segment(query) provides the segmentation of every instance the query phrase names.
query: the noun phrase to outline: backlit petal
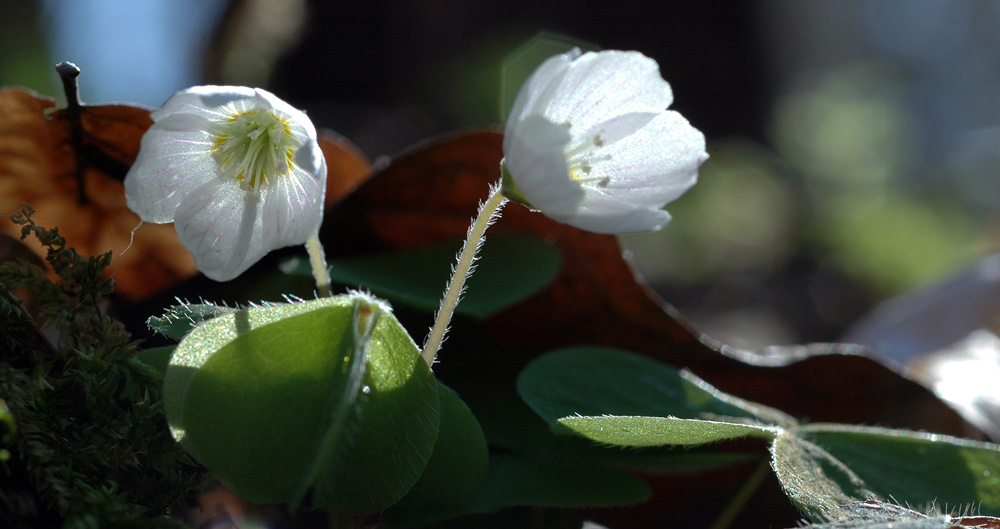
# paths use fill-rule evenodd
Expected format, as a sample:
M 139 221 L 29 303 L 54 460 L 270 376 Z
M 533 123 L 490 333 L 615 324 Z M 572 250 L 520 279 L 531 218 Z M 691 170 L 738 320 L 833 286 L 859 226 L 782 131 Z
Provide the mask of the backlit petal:
M 212 280 L 225 281 L 236 277 L 267 253 L 268 249 L 263 248 L 257 235 L 261 200 L 258 195 L 244 192 L 236 181 L 212 179 L 188 195 L 177 211 L 175 225 L 180 241 L 193 255 L 198 269 Z
M 597 233 L 614 234 L 632 233 L 659 230 L 671 220 L 670 214 L 663 209 L 655 208 L 636 208 L 632 203 L 621 201 L 609 196 L 599 201 L 590 201 L 580 207 L 570 219 L 564 222 L 585 230 Z
M 124 182 L 128 207 L 139 215 L 144 222 L 165 223 L 172 222 L 178 206 L 189 193 L 215 177 L 216 163 L 210 156 L 211 138 L 205 130 L 193 129 L 182 131 L 165 130 L 154 126 L 142 138 L 140 151 Z
M 605 190 L 615 193 L 620 199 L 646 205 L 655 204 L 659 207 L 668 202 L 675 200 L 696 183 L 700 165 L 707 159 L 704 135 L 692 126 L 679 113 L 668 111 L 661 114 L 634 133 L 599 151 L 604 157 L 592 163 L 592 175 L 597 178 L 606 176 L 609 180 Z
M 570 180 L 564 150 L 571 137 L 564 126 L 555 124 L 538 115 L 532 115 L 525 119 L 515 133 L 504 135 L 504 151 L 507 156 L 504 163 L 511 174 L 516 176 L 517 185 L 533 206 L 540 209 L 550 216 L 557 219 L 572 215 L 579 203 L 584 197 L 584 191 Z
M 567 53 L 551 57 L 542 63 L 531 75 L 520 90 L 511 109 L 508 119 L 509 122 L 517 121 L 533 113 L 539 113 L 547 107 L 559 86 L 573 59 L 580 56 L 578 48 Z
M 668 83 L 661 78 L 656 61 L 635 52 L 606 51 L 598 53 L 587 53 L 572 62 L 544 115 L 553 122 L 571 124 L 571 133 L 578 134 L 617 116 L 637 112 L 662 112 L 672 103 L 672 92 Z

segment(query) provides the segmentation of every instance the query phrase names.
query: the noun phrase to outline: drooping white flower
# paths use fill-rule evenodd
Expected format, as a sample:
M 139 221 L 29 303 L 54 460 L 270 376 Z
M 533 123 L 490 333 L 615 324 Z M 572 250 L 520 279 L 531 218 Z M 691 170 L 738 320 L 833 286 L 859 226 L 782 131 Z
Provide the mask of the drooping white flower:
M 550 58 L 537 68 L 520 89 L 508 118 L 503 142 L 505 194 L 513 200 L 524 202 L 553 219 L 591 232 L 619 233 L 658 230 L 672 218 L 662 207 L 680 196 L 696 183 L 699 166 L 707 159 L 704 136 L 677 112 L 666 110 L 673 100 L 671 88 L 661 76 L 656 61 L 636 52 L 608 51 L 584 53 L 577 50 Z
M 314 126 L 306 115 L 265 90 L 230 86 L 200 86 L 178 92 L 152 114 L 154 123 L 141 140 L 141 149 L 124 182 L 128 206 L 145 222 L 174 224 L 181 243 L 194 255 L 198 269 L 214 280 L 225 281 L 236 277 L 273 249 L 303 243 L 318 232 L 324 205 L 327 169 Z

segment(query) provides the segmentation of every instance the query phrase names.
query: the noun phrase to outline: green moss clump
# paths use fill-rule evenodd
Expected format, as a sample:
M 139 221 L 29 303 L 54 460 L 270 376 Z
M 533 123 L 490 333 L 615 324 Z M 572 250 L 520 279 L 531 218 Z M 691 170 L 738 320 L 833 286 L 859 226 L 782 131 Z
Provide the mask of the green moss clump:
M 0 458 L 0 526 L 14 528 L 180 527 L 165 515 L 201 484 L 204 473 L 171 438 L 161 406 L 162 375 L 134 357 L 135 344 L 120 322 L 102 313 L 104 297 L 113 291 L 113 280 L 100 278 L 111 259 L 110 253 L 92 257 L 80 255 L 53 229 L 41 228 L 32 218 L 33 208 L 27 205 L 11 219 L 22 226 L 21 239 L 34 235 L 47 250 L 46 260 L 60 280 L 50 282 L 42 268 L 21 258 L 0 262 Z M 29 291 L 37 310 L 29 312 L 13 291 Z

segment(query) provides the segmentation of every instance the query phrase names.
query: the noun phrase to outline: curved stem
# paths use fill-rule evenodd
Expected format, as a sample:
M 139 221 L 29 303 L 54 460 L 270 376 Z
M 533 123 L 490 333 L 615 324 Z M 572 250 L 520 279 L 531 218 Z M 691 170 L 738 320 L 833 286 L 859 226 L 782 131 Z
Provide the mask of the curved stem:
M 318 233 L 307 240 L 305 246 L 306 247 L 312 269 L 313 275 L 316 281 L 317 290 L 320 297 L 327 297 L 331 295 L 331 281 L 323 247 L 318 238 Z
M 762 461 L 726 507 L 710 527 L 710 529 L 726 529 L 732 526 L 733 523 L 749 501 L 759 488 L 767 476 L 770 475 L 771 469 L 768 461 Z
M 490 194 L 486 201 L 481 204 L 478 214 L 470 228 L 465 243 L 458 256 L 458 260 L 436 316 L 434 326 L 425 341 L 422 354 L 428 365 L 432 365 L 435 357 L 447 332 L 449 323 L 463 291 L 464 283 L 473 270 L 473 266 L 477 254 L 484 240 L 484 234 L 487 228 L 498 218 L 500 210 L 508 200 L 502 193 L 499 185 L 493 185 L 490 190 Z

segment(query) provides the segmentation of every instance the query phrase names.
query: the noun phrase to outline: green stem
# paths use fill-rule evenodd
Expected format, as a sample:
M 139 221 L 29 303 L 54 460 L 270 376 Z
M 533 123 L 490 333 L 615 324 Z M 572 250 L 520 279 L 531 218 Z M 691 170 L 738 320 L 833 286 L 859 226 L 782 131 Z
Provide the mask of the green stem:
M 312 269 L 313 275 L 316 281 L 317 290 L 320 297 L 327 297 L 331 295 L 331 281 L 323 247 L 318 238 L 318 233 L 307 240 L 305 246 L 306 247 Z
M 450 321 L 456 307 L 459 303 L 466 279 L 471 274 L 476 255 L 484 240 L 484 234 L 487 228 L 495 221 L 507 199 L 502 193 L 499 185 L 493 185 L 487 200 L 481 205 L 477 216 L 470 228 L 464 245 L 458 256 L 458 260 L 435 320 L 434 326 L 425 341 L 422 354 L 427 364 L 431 367 L 447 331 Z
M 736 518 L 746 505 L 771 471 L 769 463 L 765 460 L 760 463 L 755 471 L 748 479 L 710 527 L 710 529 L 725 529 L 731 526 Z

